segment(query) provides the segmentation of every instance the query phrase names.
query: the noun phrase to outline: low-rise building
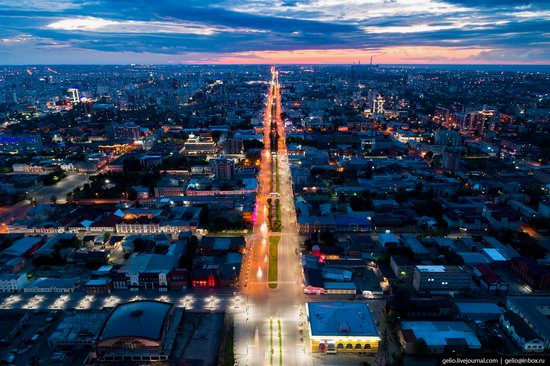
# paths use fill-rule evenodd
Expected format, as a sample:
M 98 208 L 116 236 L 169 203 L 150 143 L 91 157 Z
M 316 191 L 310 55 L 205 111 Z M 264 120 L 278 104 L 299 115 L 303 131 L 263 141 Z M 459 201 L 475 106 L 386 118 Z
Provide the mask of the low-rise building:
M 399 279 L 408 282 L 412 282 L 415 268 L 415 265 L 406 257 L 402 255 L 392 255 L 390 258 L 390 265 L 395 276 Z
M 30 317 L 29 312 L 17 310 L 0 310 L 0 342 L 5 344 L 11 341 L 21 330 L 28 321 Z
M 453 305 L 455 315 L 456 314 L 459 318 L 466 320 L 481 321 L 494 320 L 498 320 L 504 312 L 503 308 L 494 303 L 470 302 L 464 302 L 458 303 L 458 302 Z
M 470 289 L 472 281 L 472 276 L 463 266 L 443 265 L 416 265 L 413 280 L 413 287 L 419 292 L 448 294 L 449 293 L 466 292 Z
M 401 323 L 401 329 L 399 333 L 400 341 L 406 353 L 412 354 L 417 352 L 416 345 L 418 340 L 423 339 L 427 345 L 427 354 L 441 354 L 448 350 L 452 350 L 456 351 L 461 350 L 481 350 L 481 344 L 474 332 L 466 323 L 459 321 L 405 321 Z
M 112 280 L 108 278 L 98 278 L 96 279 L 92 279 L 88 281 L 84 284 L 84 290 L 89 294 L 107 294 L 111 293 L 112 287 Z
M 140 254 L 132 255 L 127 261 L 117 272 L 113 274 L 113 287 L 116 289 L 129 289 L 132 291 L 137 291 L 141 289 L 156 289 L 160 291 L 166 291 L 168 287 L 167 275 L 176 267 L 178 259 L 177 256 L 157 254 Z
M 520 316 L 523 321 L 534 331 L 543 342 L 545 350 L 550 350 L 550 296 L 508 296 L 506 303 L 506 308 Z
M 28 285 L 29 281 L 26 272 L 14 273 L 8 272 L 0 273 L 0 292 L 4 292 L 13 293 L 21 291 L 24 287 Z
M 70 293 L 74 292 L 77 286 L 77 281 L 74 279 L 67 279 L 51 278 L 41 277 L 36 280 L 28 285 L 27 287 L 23 288 L 23 292 L 32 293 Z
M 306 308 L 311 351 L 315 353 L 377 353 L 380 340 L 377 328 L 370 311 L 368 304 L 364 303 L 320 302 L 308 302 Z
M 183 314 L 183 310 L 177 308 L 172 304 L 156 301 L 135 301 L 119 305 L 108 315 L 99 332 L 94 346 L 95 352 L 87 361 L 91 364 L 101 364 L 110 363 L 139 364 L 161 362 L 167 363 L 170 356 L 176 339 Z
M 93 345 L 109 311 L 99 310 L 93 311 L 80 311 L 72 313 L 68 313 L 61 321 L 57 327 L 48 339 L 48 345 L 52 348 L 72 348 L 81 346 L 88 347 Z
M 538 290 L 546 290 L 550 289 L 550 267 L 539 264 L 538 262 L 529 257 L 517 257 L 512 259 L 511 264 L 511 268 L 531 289 Z
M 523 352 L 531 353 L 536 352 L 544 352 L 545 346 L 544 341 L 524 320 L 521 316 L 511 311 L 508 311 L 500 316 L 500 322 L 504 330 L 521 350 Z

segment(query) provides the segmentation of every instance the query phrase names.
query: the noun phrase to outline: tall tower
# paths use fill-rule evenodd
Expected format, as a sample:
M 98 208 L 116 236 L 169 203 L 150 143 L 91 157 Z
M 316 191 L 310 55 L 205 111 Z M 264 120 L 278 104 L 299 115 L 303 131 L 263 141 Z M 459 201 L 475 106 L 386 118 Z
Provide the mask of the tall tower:
M 75 104 L 80 102 L 80 96 L 78 88 L 74 87 L 70 87 L 67 91 L 69 94 L 69 98 L 70 96 L 71 103 L 75 103 Z
M 373 106 L 372 108 L 373 114 L 380 114 L 378 115 L 384 114 L 384 106 L 385 100 L 379 93 L 375 98 L 373 102 Z

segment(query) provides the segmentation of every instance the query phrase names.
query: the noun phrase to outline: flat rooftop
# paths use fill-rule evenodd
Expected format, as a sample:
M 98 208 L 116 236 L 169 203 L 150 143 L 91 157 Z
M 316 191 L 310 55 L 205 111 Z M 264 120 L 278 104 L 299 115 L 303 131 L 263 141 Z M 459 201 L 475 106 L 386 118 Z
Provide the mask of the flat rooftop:
M 460 321 L 459 321 L 403 321 L 401 325 L 401 330 L 410 330 L 413 332 L 416 339 L 423 338 L 426 342 L 428 346 L 450 346 L 458 344 L 458 343 L 467 345 L 469 348 L 480 349 L 481 345 L 473 330 L 465 323 Z
M 416 265 L 416 268 L 419 272 L 434 273 L 457 272 L 462 271 L 462 267 L 458 266 L 448 265 Z
M 455 306 L 461 314 L 478 314 L 482 313 L 487 314 L 500 314 L 504 313 L 504 309 L 494 303 L 460 303 L 458 302 L 454 304 Z
M 66 315 L 56 329 L 49 338 L 49 343 L 62 342 L 69 343 L 76 340 L 81 342 L 86 341 L 93 344 L 105 320 L 109 313 L 109 311 L 99 310 L 97 311 L 79 311 L 74 313 L 74 315 Z

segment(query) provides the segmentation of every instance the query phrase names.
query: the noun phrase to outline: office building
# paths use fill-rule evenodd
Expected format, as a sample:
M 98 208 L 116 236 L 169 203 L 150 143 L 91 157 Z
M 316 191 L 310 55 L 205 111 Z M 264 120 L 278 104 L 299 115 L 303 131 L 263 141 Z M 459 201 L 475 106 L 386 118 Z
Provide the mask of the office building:
M 459 170 L 460 166 L 460 161 L 462 150 L 460 147 L 446 147 L 443 153 L 442 160 L 442 169 L 449 171 L 455 171 Z
M 115 124 L 113 127 L 113 135 L 115 139 L 120 140 L 136 140 L 140 138 L 140 126 L 133 123 L 126 123 L 128 124 L 121 125 Z
M 469 290 L 472 282 L 472 275 L 463 268 L 465 267 L 449 265 L 416 265 L 413 280 L 413 286 L 418 292 L 435 293 L 448 293 L 465 292 Z
M 235 164 L 234 160 L 222 157 L 215 160 L 214 163 L 214 168 L 215 176 L 217 180 L 233 180 L 235 173 Z

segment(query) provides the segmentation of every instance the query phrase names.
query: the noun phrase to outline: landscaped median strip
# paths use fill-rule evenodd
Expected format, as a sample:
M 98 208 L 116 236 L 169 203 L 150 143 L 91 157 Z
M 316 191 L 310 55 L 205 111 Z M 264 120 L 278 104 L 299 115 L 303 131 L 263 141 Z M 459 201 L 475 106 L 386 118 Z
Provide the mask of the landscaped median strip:
M 273 344 L 273 320 L 274 319 L 270 318 L 270 365 L 274 364 L 273 363 L 273 355 L 274 351 Z
M 269 288 L 273 289 L 277 287 L 278 275 L 278 244 L 280 240 L 280 236 L 270 236 L 269 239 L 269 257 L 268 278 Z
M 283 365 L 283 358 L 282 341 L 281 322 L 280 318 L 279 320 L 278 318 L 278 328 L 279 346 L 279 355 L 280 353 L 279 361 L 280 365 Z

